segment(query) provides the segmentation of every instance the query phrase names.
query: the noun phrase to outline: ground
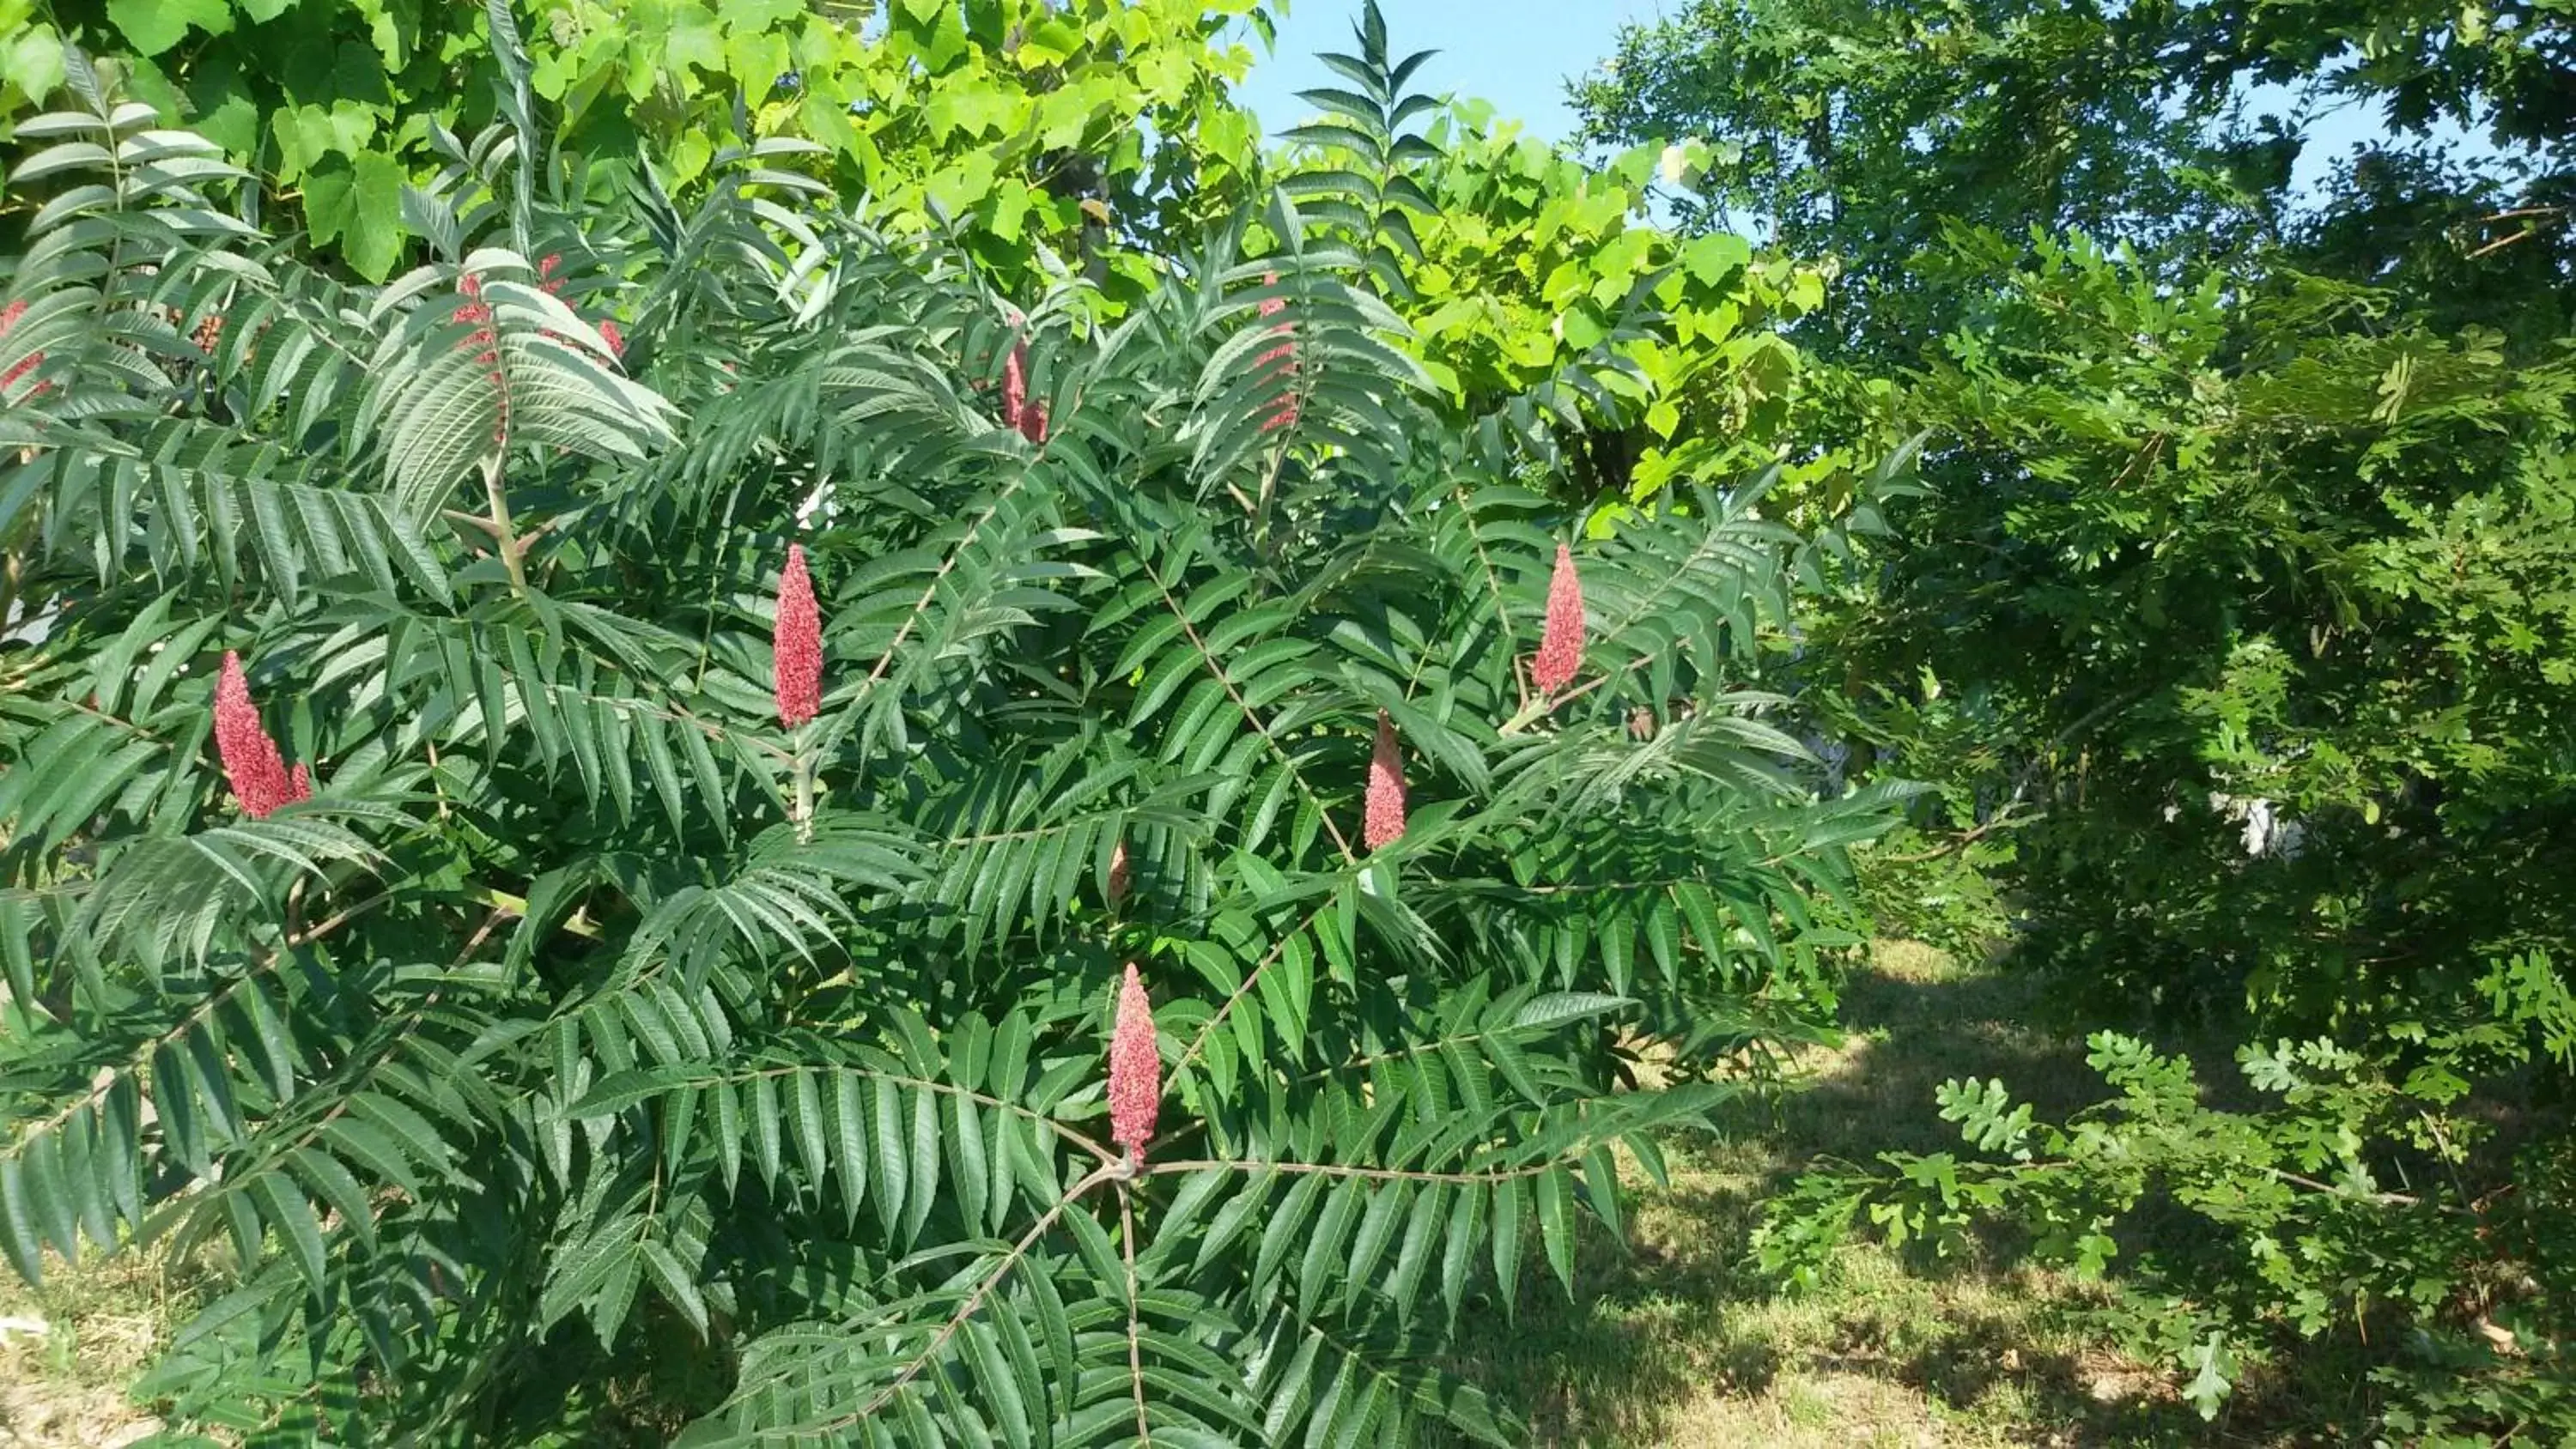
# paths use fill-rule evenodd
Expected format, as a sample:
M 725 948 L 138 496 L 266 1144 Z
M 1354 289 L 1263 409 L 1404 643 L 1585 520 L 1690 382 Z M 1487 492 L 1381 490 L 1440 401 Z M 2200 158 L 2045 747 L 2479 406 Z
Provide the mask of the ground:
M 1578 1263 L 1579 1301 L 1570 1305 L 1543 1269 L 1529 1274 L 1516 1323 L 1488 1330 L 1462 1354 L 1475 1376 L 1530 1418 L 1539 1444 L 1573 1446 L 2115 1445 L 2274 1442 L 2254 1428 L 2202 1424 L 2156 1366 L 2125 1357 L 2089 1313 L 2101 1292 L 1990 1249 L 1952 1264 L 1911 1263 L 1872 1243 L 1845 1247 L 1826 1286 L 1802 1300 L 1774 1297 L 1744 1262 L 1761 1201 L 1822 1154 L 1867 1164 L 1881 1150 L 1959 1150 L 1955 1131 L 1936 1116 L 1933 1089 L 1952 1076 L 1998 1077 L 2048 1117 L 2104 1095 L 2075 1035 L 2045 1030 L 2027 984 L 1907 942 L 1882 943 L 1845 998 L 1849 1040 L 1799 1063 L 1813 1085 L 1751 1115 L 1736 1132 L 1669 1143 L 1670 1188 L 1641 1190 L 1625 1255 L 1595 1233 Z
M 121 1388 L 149 1362 L 180 1310 L 194 1299 L 196 1284 L 174 1278 L 156 1255 L 125 1255 L 86 1262 L 71 1272 L 55 1262 L 44 1289 L 30 1290 L 11 1273 L 0 1272 L 0 1449 L 117 1449 L 155 1432 L 159 1422 L 129 1403 Z
M 1873 1244 L 1846 1247 L 1826 1287 L 1805 1299 L 1777 1299 L 1744 1266 L 1746 1240 L 1764 1198 L 1822 1154 L 1865 1163 L 1881 1150 L 1933 1151 L 1958 1145 L 1934 1111 L 1933 1088 L 1952 1076 L 1998 1077 L 2050 1116 L 2101 1095 L 2074 1035 L 2041 1028 L 2029 988 L 2015 979 L 1908 943 L 1883 943 L 1845 998 L 1850 1039 L 1801 1061 L 1813 1085 L 1749 1112 L 1732 1133 L 1669 1142 L 1670 1187 L 1640 1192 L 1625 1253 L 1595 1231 L 1580 1251 L 1577 1301 L 1569 1305 L 1533 1252 L 1516 1322 L 1480 1320 L 1461 1356 L 1476 1377 L 1530 1419 L 1537 1443 L 1552 1446 L 1824 1446 L 2239 1444 L 2279 1442 L 2248 1423 L 2202 1424 L 2157 1367 L 2124 1357 L 2088 1315 L 2097 1291 L 1988 1247 L 1945 1266 L 1907 1262 Z M 36 1294 L 0 1273 L 0 1449 L 122 1445 L 153 1427 L 118 1392 L 201 1288 L 152 1258 L 125 1256 L 58 1273 Z

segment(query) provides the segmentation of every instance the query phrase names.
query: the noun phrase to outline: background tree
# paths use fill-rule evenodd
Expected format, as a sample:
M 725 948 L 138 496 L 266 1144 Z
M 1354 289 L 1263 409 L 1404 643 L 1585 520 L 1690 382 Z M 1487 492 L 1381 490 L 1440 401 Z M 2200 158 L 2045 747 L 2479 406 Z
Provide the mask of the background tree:
M 1890 388 L 1894 418 L 1927 426 L 1926 497 L 1899 510 L 1900 541 L 1807 637 L 1855 687 L 1843 726 L 1944 787 L 1935 821 L 2003 867 L 2018 911 L 2012 961 L 2054 973 L 2088 1015 L 2213 1014 L 2272 1044 L 2240 1054 L 2253 1085 L 2280 1100 L 2251 1126 L 2204 1113 L 2136 1041 L 2097 1041 L 2096 1060 L 2124 1096 L 2044 1146 L 2002 1088 L 1953 1083 L 1944 1110 L 2008 1164 L 1970 1184 L 1933 1159 L 1905 1159 L 1866 1190 L 1825 1182 L 1782 1214 L 1777 1262 L 1791 1264 L 1872 1192 L 1911 1204 L 1916 1228 L 2006 1206 L 2047 1226 L 2044 1247 L 2094 1269 L 2138 1236 L 2152 1188 L 2207 1208 L 2218 1230 L 2140 1263 L 2147 1287 L 2201 1315 L 2168 1341 L 2213 1412 L 2244 1354 L 2299 1335 L 2342 1337 L 2388 1392 L 2340 1429 L 2426 1436 L 2565 1431 L 2567 1238 L 2555 1228 L 2570 1061 L 2566 836 L 2576 804 L 2576 538 L 2568 456 L 2566 25 L 2541 9 L 2017 5 L 1940 9 L 1709 5 L 1625 37 L 1617 66 L 1579 94 L 1597 136 L 1691 129 L 1723 139 L 1694 215 L 1764 211 L 1801 261 L 1850 263 L 1853 305 L 1798 334 L 1843 372 Z M 2368 106 L 2392 126 L 2302 193 L 2291 170 L 2320 106 Z
M 1766 323 L 1819 305 L 1822 277 L 1719 236 L 1682 245 L 1648 218 L 1648 184 L 1667 158 L 1658 140 L 1595 168 L 1496 122 L 1487 109 L 1427 95 L 1375 96 L 1347 70 L 1315 102 L 1346 121 L 1268 148 L 1232 94 L 1268 17 L 1248 0 L 1084 8 L 1025 2 L 677 8 L 585 2 L 500 7 L 529 60 L 524 116 L 579 166 L 532 176 L 595 200 L 651 179 L 685 203 L 714 181 L 717 157 L 768 141 L 763 164 L 868 196 L 880 229 L 952 237 L 1001 290 L 1028 294 L 1078 271 L 1095 285 L 1066 295 L 1109 318 L 1274 180 L 1290 184 L 1318 218 L 1347 203 L 1396 228 L 1378 237 L 1375 283 L 1413 329 L 1404 341 L 1467 419 L 1558 378 L 1555 408 L 1575 494 L 1650 497 L 1673 481 L 1788 464 L 1793 492 L 1822 477 L 1830 518 L 1885 451 L 1851 446 L 1793 460 L 1786 441 L 1819 421 L 1792 418 L 1809 385 L 1798 356 Z M 87 43 L 111 78 L 222 144 L 230 161 L 263 177 L 262 216 L 374 280 L 429 254 L 400 199 L 443 164 L 435 128 L 471 132 L 504 115 L 508 84 L 485 41 L 492 7 L 448 7 L 403 20 L 360 0 L 307 0 L 297 5 L 180 6 L 143 15 L 124 5 L 0 14 L 0 55 L 18 58 L 16 80 L 0 79 L 0 120 L 23 112 L 60 80 L 61 35 Z M 1397 73 L 1382 30 L 1362 27 L 1345 65 Z
M 1039 286 L 1041 249 L 1076 258 L 1103 233 L 1151 243 L 1189 235 L 1243 203 L 1258 139 L 1249 117 L 1225 97 L 1251 52 L 1219 38 L 1254 10 L 1253 0 L 1066 7 L 1043 0 L 905 0 L 889 6 L 571 0 L 497 8 L 531 59 L 527 85 L 549 114 L 548 144 L 584 163 L 559 182 L 598 195 L 634 183 L 647 161 L 666 185 L 687 195 L 723 153 L 775 137 L 811 142 L 818 154 L 771 159 L 876 200 L 891 224 L 926 225 L 931 212 L 960 227 L 982 260 L 1025 288 Z M 129 92 L 220 145 L 229 159 L 261 176 L 268 210 L 373 281 L 422 256 L 424 239 L 404 221 L 402 185 L 426 181 L 442 163 L 436 129 L 473 135 L 499 117 L 489 5 L 388 5 L 372 0 L 67 0 L 44 13 L 0 11 L 0 56 L 14 57 L 0 97 L 14 117 L 58 85 L 62 42 L 85 45 Z M 1110 267 L 1109 300 L 1124 302 L 1144 273 L 1131 256 Z
M 1974 294 L 1938 268 L 1944 226 L 1964 222 L 2018 237 L 2033 229 L 2116 235 L 2163 259 L 2224 256 L 2273 220 L 2295 145 L 2244 115 L 2231 92 L 2178 85 L 2160 32 L 2136 19 L 2136 7 L 2018 1 L 1886 7 L 1797 0 L 1701 0 L 1666 22 L 1624 29 L 1617 54 L 1573 89 L 1587 139 L 1621 145 L 1668 137 L 1705 138 L 1709 164 L 1674 195 L 1675 212 L 1690 231 L 1749 230 L 1800 258 L 1830 258 L 1843 273 L 1828 310 L 1798 333 L 1812 348 L 1903 365 L 1932 337 L 1956 324 Z

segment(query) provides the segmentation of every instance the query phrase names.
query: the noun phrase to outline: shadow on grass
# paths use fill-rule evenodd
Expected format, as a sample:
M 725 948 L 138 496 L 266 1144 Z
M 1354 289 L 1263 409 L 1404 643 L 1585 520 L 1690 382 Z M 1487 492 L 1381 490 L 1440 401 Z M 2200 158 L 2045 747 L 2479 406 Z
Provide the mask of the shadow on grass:
M 1844 998 L 1849 1042 L 1809 1061 L 1810 1086 L 1749 1109 L 1730 1131 L 1668 1142 L 1672 1185 L 1639 1193 L 1625 1253 L 1596 1231 L 1580 1242 L 1574 1303 L 1542 1265 L 1526 1270 L 1514 1316 L 1491 1303 L 1473 1317 L 1460 1357 L 1470 1377 L 1527 1419 L 1538 1445 L 1910 1444 L 1974 1443 L 2092 1445 L 2225 1442 L 2173 1396 L 2163 1375 L 2113 1353 L 2086 1318 L 2101 1294 L 2024 1263 L 2021 1243 L 1994 1234 L 1943 1260 L 1901 1257 L 1869 1242 L 1846 1245 L 1827 1284 L 1800 1299 L 1776 1298 L 1746 1259 L 1762 1204 L 1823 1158 L 1870 1164 L 1879 1152 L 1958 1150 L 1956 1128 L 1938 1119 L 1933 1091 L 1952 1077 L 1998 1078 L 2044 1118 L 2061 1117 L 2105 1095 L 2078 1039 L 2047 1028 L 2028 984 L 1897 945 Z

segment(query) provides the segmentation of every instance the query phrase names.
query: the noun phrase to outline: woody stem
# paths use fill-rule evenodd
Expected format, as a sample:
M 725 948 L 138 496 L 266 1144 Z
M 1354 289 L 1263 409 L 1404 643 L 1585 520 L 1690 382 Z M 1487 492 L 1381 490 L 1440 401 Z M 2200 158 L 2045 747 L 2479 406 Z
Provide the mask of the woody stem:
M 505 450 L 497 448 L 484 460 L 484 480 L 490 511 L 490 527 L 507 573 L 515 590 L 524 594 L 527 589 L 522 543 L 514 532 L 503 480 Z
M 793 768 L 794 786 L 793 818 L 797 827 L 799 843 L 810 842 L 811 828 L 813 783 L 810 755 L 801 742 L 795 752 Z

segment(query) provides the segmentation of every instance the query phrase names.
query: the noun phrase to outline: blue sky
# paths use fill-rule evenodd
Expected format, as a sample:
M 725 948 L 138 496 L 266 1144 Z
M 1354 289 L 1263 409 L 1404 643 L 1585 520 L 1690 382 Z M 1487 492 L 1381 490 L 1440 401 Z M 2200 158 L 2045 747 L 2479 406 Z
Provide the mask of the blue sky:
M 1577 121 L 1563 99 L 1566 77 L 1596 65 L 1612 52 L 1621 22 L 1651 22 L 1668 12 L 1669 0 L 1381 0 L 1392 50 L 1400 55 L 1427 48 L 1437 52 L 1414 81 L 1423 90 L 1482 97 L 1541 137 L 1569 138 Z M 1294 97 L 1297 90 L 1334 80 L 1312 57 L 1319 50 L 1353 51 L 1352 30 L 1361 0 L 1290 0 L 1274 56 L 1259 60 L 1242 94 L 1269 131 L 1296 124 L 1312 109 Z
M 1564 97 L 1567 78 L 1597 66 L 1612 53 L 1622 23 L 1651 23 L 1678 9 L 1677 0 L 1381 0 L 1392 50 L 1400 55 L 1427 48 L 1437 52 L 1416 77 L 1419 88 L 1483 98 L 1539 136 L 1559 141 L 1570 137 L 1577 122 Z M 1258 59 L 1241 94 L 1270 132 L 1298 123 L 1311 109 L 1294 95 L 1299 89 L 1337 82 L 1313 57 L 1318 50 L 1353 50 L 1352 28 L 1361 0 L 1288 0 L 1275 53 Z M 2296 172 L 2303 191 L 2357 142 L 2377 136 L 2383 124 L 2374 107 L 2344 106 L 2319 117 Z

